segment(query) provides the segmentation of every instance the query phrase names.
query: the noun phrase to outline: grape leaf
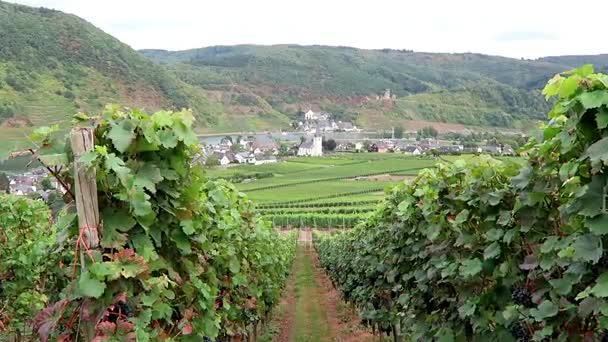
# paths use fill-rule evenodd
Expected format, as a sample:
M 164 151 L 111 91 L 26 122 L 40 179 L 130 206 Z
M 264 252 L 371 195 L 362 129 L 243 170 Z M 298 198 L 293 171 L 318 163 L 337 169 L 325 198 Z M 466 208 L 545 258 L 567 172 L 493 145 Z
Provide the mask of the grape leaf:
M 135 136 L 131 122 L 127 120 L 123 120 L 120 124 L 112 123 L 111 128 L 108 134 L 108 138 L 111 139 L 115 147 L 119 152 L 124 153 L 128 148 Z
M 81 274 L 78 283 L 78 288 L 81 295 L 85 297 L 98 298 L 105 292 L 106 284 L 96 279 L 91 278 L 90 272 L 85 272 Z
M 553 317 L 557 315 L 559 311 L 559 307 L 549 300 L 545 300 L 536 308 L 530 309 L 530 315 L 534 317 L 538 322 L 542 321 L 546 318 Z
M 591 290 L 591 292 L 594 296 L 602 298 L 608 297 L 608 272 L 606 272 L 596 279 L 596 284 Z

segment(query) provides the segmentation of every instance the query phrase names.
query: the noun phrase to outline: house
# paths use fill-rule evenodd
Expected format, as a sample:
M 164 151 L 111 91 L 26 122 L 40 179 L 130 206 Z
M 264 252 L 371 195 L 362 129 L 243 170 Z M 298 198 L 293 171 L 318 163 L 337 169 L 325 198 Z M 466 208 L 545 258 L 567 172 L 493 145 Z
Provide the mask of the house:
M 358 131 L 357 127 L 355 126 L 350 122 L 343 122 L 339 121 L 336 126 L 337 126 L 336 129 L 340 131 L 349 132 Z
M 422 150 L 417 146 L 409 145 L 411 146 L 406 146 L 402 148 L 403 153 L 409 155 L 420 155 L 422 154 Z
M 220 159 L 220 165 L 222 166 L 226 166 L 230 164 L 231 162 L 229 158 L 224 154 Z
M 276 156 L 272 156 L 272 155 L 269 156 L 261 154 L 255 156 L 255 160 L 254 164 L 257 165 L 261 165 L 271 163 L 275 163 L 278 161 L 277 160 Z
M 316 113 L 314 111 L 310 110 L 303 115 L 306 121 L 324 120 L 328 120 L 330 116 L 329 113 L 324 112 L 320 112 Z
M 502 152 L 502 150 L 500 146 L 487 145 L 481 147 L 482 151 L 482 152 L 487 153 L 494 155 L 501 154 Z
M 224 145 L 228 147 L 229 149 L 233 144 L 231 138 L 227 137 L 225 137 L 220 140 L 220 145 Z
M 473 146 L 471 147 L 464 147 L 463 150 L 464 153 L 471 153 L 475 154 L 483 152 L 481 147 Z
M 243 164 L 254 164 L 256 160 L 255 155 L 255 154 L 248 152 L 242 152 L 235 155 L 235 159 L 236 159 L 238 163 Z
M 314 139 L 303 143 L 300 146 L 297 155 L 300 156 L 323 156 L 322 140 L 322 136 L 315 135 Z
M 261 139 L 257 139 L 253 142 L 251 147 L 254 153 L 254 154 L 258 154 L 263 153 L 269 150 L 273 150 L 278 149 L 278 144 L 273 140 L 263 140 L 260 138 Z
M 515 151 L 514 150 L 510 145 L 506 144 L 505 144 L 502 149 L 502 155 L 512 156 L 515 155 Z
M 450 145 L 446 146 L 440 146 L 436 151 L 441 154 L 459 154 L 463 151 L 462 150 L 459 145 Z
M 377 152 L 380 153 L 386 153 L 390 151 L 391 150 L 391 146 L 388 144 L 384 142 L 377 144 Z

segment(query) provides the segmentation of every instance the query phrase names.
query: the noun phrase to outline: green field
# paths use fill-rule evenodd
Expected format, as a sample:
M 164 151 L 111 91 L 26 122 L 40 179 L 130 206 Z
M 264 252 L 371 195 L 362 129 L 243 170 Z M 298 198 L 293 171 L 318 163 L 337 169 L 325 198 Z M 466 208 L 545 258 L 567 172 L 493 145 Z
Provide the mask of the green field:
M 234 180 L 238 174 L 240 182 L 236 183 L 237 188 L 247 194 L 256 205 L 259 213 L 278 226 L 314 226 L 318 228 L 343 227 L 352 226 L 362 217 L 370 213 L 385 196 L 385 191 L 398 184 L 414 177 L 424 168 L 434 167 L 438 161 L 449 163 L 459 159 L 472 159 L 475 155 L 443 156 L 438 159 L 430 157 L 416 157 L 395 153 L 337 153 L 322 157 L 305 157 L 289 158 L 277 163 L 257 166 L 245 165 L 226 168 L 213 168 L 208 170 L 209 176 Z M 513 160 L 517 158 L 507 158 Z
M 413 157 L 395 154 L 364 153 L 360 154 L 339 153 L 319 158 L 290 158 L 277 163 L 257 166 L 249 165 L 209 169 L 208 174 L 213 177 L 232 179 L 237 175 L 246 180 L 235 185 L 246 194 L 258 207 L 259 213 L 277 225 L 312 226 L 323 228 L 328 225 L 337 226 L 351 226 L 360 218 L 372 211 L 384 196 L 385 190 L 416 175 L 421 169 L 434 166 L 437 160 L 427 157 Z M 256 179 L 261 173 L 263 178 Z

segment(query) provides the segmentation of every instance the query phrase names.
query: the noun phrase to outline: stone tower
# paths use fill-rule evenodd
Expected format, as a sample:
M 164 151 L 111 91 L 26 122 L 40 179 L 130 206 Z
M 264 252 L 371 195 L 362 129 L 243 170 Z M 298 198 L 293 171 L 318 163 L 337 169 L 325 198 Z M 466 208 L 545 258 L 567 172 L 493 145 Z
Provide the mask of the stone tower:
M 313 155 L 316 156 L 320 156 L 323 154 L 322 141 L 323 137 L 319 135 L 315 135 L 313 139 Z

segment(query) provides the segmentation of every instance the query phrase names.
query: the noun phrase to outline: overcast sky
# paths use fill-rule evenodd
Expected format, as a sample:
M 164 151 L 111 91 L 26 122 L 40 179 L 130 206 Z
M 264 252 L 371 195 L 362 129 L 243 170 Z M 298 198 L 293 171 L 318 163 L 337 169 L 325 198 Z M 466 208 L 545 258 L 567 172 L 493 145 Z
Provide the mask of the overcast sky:
M 436 52 L 475 52 L 519 58 L 532 58 L 551 55 L 608 53 L 603 22 L 608 9 L 608 0 L 583 0 L 579 1 L 551 0 L 367 0 L 167 0 L 12 0 L 23 4 L 53 8 L 78 15 L 136 49 L 151 48 L 177 50 L 216 45 L 247 44 L 280 44 L 284 43 L 338 45 L 366 48 L 389 48 Z

